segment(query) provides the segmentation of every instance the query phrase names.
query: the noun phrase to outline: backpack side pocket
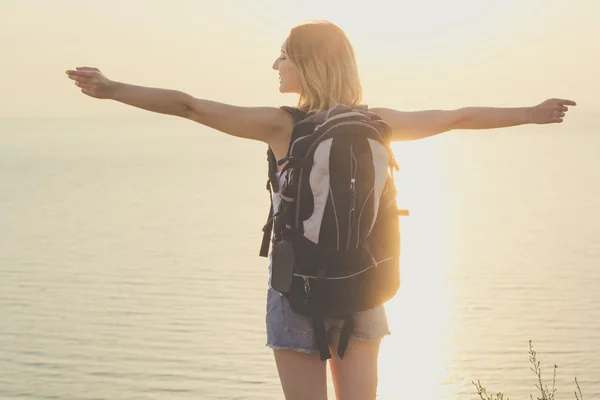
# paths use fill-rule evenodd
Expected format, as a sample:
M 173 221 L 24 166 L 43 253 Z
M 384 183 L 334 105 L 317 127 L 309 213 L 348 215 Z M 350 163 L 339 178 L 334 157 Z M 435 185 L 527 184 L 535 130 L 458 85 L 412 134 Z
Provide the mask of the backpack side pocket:
M 272 259 L 271 287 L 281 293 L 287 293 L 291 290 L 294 266 L 295 264 L 295 256 L 292 241 L 284 239 L 273 244 Z

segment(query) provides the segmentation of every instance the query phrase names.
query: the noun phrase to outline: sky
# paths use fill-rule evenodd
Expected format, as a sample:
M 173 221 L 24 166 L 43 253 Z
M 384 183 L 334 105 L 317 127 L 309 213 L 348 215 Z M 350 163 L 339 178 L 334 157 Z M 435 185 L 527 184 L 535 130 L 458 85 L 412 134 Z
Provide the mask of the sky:
M 277 73 L 270 68 L 291 28 L 308 20 L 330 20 L 346 31 L 355 48 L 364 91 L 364 103 L 374 107 L 389 107 L 405 110 L 458 108 L 465 106 L 532 106 L 550 97 L 565 97 L 579 102 L 577 112 L 600 110 L 600 79 L 597 75 L 600 70 L 600 0 L 487 0 L 388 1 L 286 0 L 168 0 L 105 0 L 98 2 L 60 2 L 45 0 L 0 0 L 0 118 L 136 116 L 146 113 L 111 101 L 91 99 L 81 94 L 63 72 L 78 66 L 95 66 L 112 80 L 142 85 L 178 89 L 198 97 L 240 105 L 270 105 L 295 104 L 295 96 L 279 94 Z

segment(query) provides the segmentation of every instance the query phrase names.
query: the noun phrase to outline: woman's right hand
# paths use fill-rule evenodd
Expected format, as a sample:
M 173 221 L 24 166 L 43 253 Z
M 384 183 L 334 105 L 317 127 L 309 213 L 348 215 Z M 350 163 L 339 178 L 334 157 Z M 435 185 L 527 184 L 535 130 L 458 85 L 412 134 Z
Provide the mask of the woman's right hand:
M 114 97 L 116 83 L 105 77 L 97 68 L 87 67 L 78 67 L 74 70 L 67 70 L 66 73 L 70 79 L 74 81 L 75 85 L 81 88 L 82 93 L 94 98 L 103 99 L 110 99 Z

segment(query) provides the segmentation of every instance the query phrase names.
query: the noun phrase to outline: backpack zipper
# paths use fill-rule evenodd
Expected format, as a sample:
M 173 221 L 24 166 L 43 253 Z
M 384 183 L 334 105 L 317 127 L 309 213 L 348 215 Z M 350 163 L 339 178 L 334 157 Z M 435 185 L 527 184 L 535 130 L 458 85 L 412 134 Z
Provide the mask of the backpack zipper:
M 350 149 L 350 167 L 351 175 L 349 192 L 350 192 L 349 216 L 348 221 L 348 226 L 347 243 L 346 250 L 350 250 L 350 241 L 354 223 L 354 218 L 356 202 L 356 180 L 357 162 L 353 151 L 353 147 L 351 144 Z
M 351 234 L 353 227 L 354 220 L 355 204 L 356 203 L 355 196 L 355 178 L 351 178 L 350 183 L 350 206 L 349 215 L 348 228 L 347 243 L 346 250 L 350 250 L 350 244 Z
M 393 259 L 393 257 L 389 257 L 377 262 L 373 263 L 372 265 L 365 269 L 359 272 L 349 275 L 341 277 L 327 277 L 323 279 L 330 280 L 336 280 L 347 279 L 361 274 L 377 266 L 382 263 Z M 309 279 L 317 279 L 317 276 L 312 276 L 294 273 L 293 276 L 300 277 L 304 279 L 305 285 L 305 290 L 307 286 L 310 291 Z
M 301 196 L 301 192 L 303 177 L 303 168 L 299 168 L 299 176 L 298 181 L 299 179 L 297 190 L 296 200 L 295 217 L 295 228 L 299 230 L 300 224 L 300 216 Z

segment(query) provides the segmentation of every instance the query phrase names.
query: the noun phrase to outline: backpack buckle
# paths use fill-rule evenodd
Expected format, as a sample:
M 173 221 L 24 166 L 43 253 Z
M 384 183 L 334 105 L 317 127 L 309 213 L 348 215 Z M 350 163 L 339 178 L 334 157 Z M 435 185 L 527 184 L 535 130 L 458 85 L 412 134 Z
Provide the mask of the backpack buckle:
M 289 156 L 287 156 L 277 161 L 277 165 L 280 166 L 281 166 L 285 163 L 292 160 L 295 157 Z

